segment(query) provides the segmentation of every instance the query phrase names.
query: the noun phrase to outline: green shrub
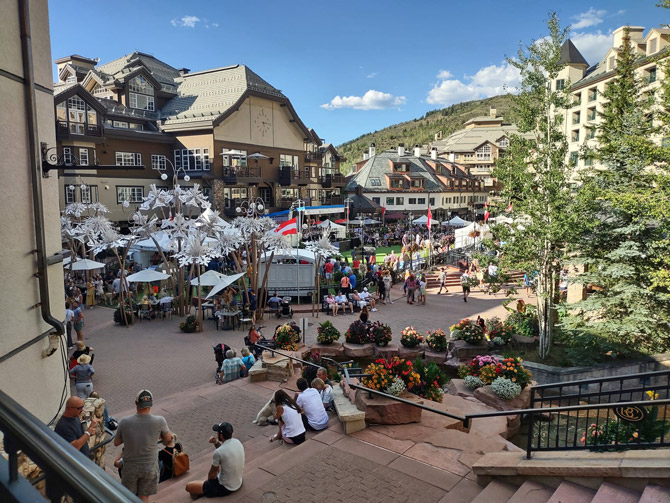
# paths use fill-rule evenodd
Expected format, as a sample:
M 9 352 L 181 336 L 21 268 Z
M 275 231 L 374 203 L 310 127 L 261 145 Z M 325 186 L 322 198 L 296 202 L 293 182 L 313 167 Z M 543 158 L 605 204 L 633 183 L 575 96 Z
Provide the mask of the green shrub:
M 339 339 L 341 335 L 338 329 L 329 321 L 326 321 L 317 328 L 317 342 L 323 344 L 331 344 Z
M 185 322 L 180 323 L 179 327 L 183 332 L 188 333 L 192 333 L 196 331 L 198 327 L 198 322 L 196 316 L 191 315 L 186 318 Z

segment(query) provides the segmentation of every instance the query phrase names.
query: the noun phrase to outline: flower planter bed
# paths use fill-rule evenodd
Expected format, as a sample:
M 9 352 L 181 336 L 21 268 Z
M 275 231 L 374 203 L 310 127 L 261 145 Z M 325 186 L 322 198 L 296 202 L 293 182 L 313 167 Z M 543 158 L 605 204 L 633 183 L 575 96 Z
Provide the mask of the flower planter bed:
M 345 355 L 344 350 L 343 343 L 335 342 L 330 344 L 321 344 L 317 343 L 311 346 L 310 352 L 318 352 L 321 356 L 330 357 L 341 357 Z
M 423 360 L 427 361 L 431 361 L 437 363 L 438 365 L 442 365 L 445 363 L 447 354 L 444 352 L 438 352 L 434 351 L 429 348 L 425 348 Z
M 399 356 L 399 349 L 398 345 L 393 343 L 389 343 L 388 345 L 384 346 L 375 346 L 374 351 L 375 356 L 381 358 L 390 359 L 395 356 Z
M 414 360 L 418 357 L 423 359 L 425 352 L 425 348 L 420 345 L 412 348 L 408 348 L 403 346 L 398 347 L 398 356 L 405 359 Z

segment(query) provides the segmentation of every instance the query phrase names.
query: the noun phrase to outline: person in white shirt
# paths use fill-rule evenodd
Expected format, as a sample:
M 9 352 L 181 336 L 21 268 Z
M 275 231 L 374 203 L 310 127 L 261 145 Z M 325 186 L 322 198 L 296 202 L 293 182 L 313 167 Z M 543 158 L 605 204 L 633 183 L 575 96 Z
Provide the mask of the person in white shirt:
M 213 431 L 217 432 L 217 437 L 212 436 L 209 441 L 215 445 L 216 449 L 213 455 L 211 467 L 206 481 L 196 481 L 187 483 L 185 489 L 194 499 L 203 495 L 209 498 L 228 496 L 241 488 L 243 480 L 243 472 L 245 461 L 245 454 L 243 444 L 237 439 L 232 438 L 233 428 L 230 423 L 223 422 L 212 427 Z
M 497 274 L 498 266 L 492 263 L 488 265 L 488 272 L 489 276 L 493 277 L 497 276 Z
M 300 392 L 297 397 L 296 402 L 303 411 L 302 416 L 302 421 L 306 429 L 317 431 L 325 429 L 328 425 L 328 415 L 323 405 L 319 391 L 314 388 L 309 388 L 307 380 L 303 378 L 299 378 L 296 383 Z
M 341 291 L 340 291 L 336 297 L 335 296 L 335 300 L 339 307 L 341 307 L 344 313 L 346 313 L 346 308 L 348 304 L 351 313 L 353 314 L 353 305 Z
M 313 388 L 319 390 L 319 394 L 324 408 L 327 410 L 334 410 L 334 396 L 332 388 L 329 384 L 325 383 L 323 379 L 317 377 L 312 381 L 311 386 Z
M 370 294 L 367 287 L 364 287 L 363 291 L 359 295 L 362 301 L 365 302 L 370 305 L 371 309 L 371 311 L 376 312 L 377 310 L 375 306 L 375 300 Z
M 463 298 L 464 302 L 467 302 L 467 296 L 469 295 L 470 291 L 470 277 L 468 273 L 464 272 L 461 277 L 461 282 L 463 293 Z

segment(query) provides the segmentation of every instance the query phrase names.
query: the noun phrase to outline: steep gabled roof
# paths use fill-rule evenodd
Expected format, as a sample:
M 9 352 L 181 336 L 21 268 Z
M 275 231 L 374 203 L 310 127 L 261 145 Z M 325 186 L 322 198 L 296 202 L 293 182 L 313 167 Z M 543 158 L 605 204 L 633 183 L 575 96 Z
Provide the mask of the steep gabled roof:
M 123 80 L 126 74 L 130 73 L 136 70 L 140 67 L 145 67 L 161 85 L 161 90 L 170 93 L 176 93 L 175 79 L 179 78 L 180 74 L 178 70 L 167 64 L 148 54 L 135 51 L 137 52 L 127 55 L 102 65 L 100 65 L 94 70 L 106 82 L 116 79 Z
M 178 88 L 178 95 L 165 105 L 161 110 L 165 125 L 204 121 L 215 121 L 230 111 L 249 94 L 264 96 L 288 102 L 287 98 L 278 90 L 265 81 L 247 67 L 242 64 L 183 75 L 177 80 Z M 306 137 L 309 137 L 309 131 L 305 128 Z
M 561 47 L 561 55 L 560 62 L 561 64 L 574 65 L 582 64 L 588 67 L 588 63 L 570 39 L 567 39 Z

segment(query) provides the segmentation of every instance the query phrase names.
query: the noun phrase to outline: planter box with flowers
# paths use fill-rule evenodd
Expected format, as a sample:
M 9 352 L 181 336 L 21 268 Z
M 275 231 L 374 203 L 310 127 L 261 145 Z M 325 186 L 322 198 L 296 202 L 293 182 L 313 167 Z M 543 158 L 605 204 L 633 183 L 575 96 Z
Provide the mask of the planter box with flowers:
M 410 326 L 401 331 L 401 337 L 400 341 L 401 345 L 398 352 L 399 356 L 402 358 L 414 359 L 418 357 L 423 357 L 424 353 L 424 349 L 421 344 L 423 341 L 423 337 L 411 326 Z
M 446 358 L 447 342 L 447 337 L 445 332 L 440 329 L 433 331 L 428 331 L 425 340 L 428 347 L 425 351 L 424 360 L 431 361 L 439 364 L 443 364 Z
M 384 324 L 380 322 L 375 322 L 370 325 L 369 330 L 369 339 L 373 342 L 378 346 L 387 346 L 391 342 L 392 338 L 392 331 L 389 325 Z
M 497 317 L 493 317 L 486 321 L 486 327 L 487 331 L 486 336 L 489 341 L 489 346 L 493 348 L 498 348 L 506 345 L 513 340 L 514 332 L 513 327 L 506 325 Z
M 499 410 L 510 410 L 528 408 L 530 403 L 530 395 L 531 373 L 523 367 L 521 358 L 506 358 L 501 360 L 489 355 L 478 355 L 469 362 L 459 368 L 459 377 L 463 378 L 465 386 L 473 392 L 474 397 L 483 403 Z M 508 416 L 508 437 L 516 433 L 520 425 L 520 416 Z M 454 384 L 451 389 L 459 389 L 459 385 Z
M 345 355 L 353 358 L 370 356 L 374 355 L 375 344 L 370 339 L 368 325 L 358 320 L 352 323 L 345 334 L 345 338 L 346 342 L 343 345 Z
M 317 343 L 312 346 L 311 349 L 324 356 L 331 357 L 344 356 L 344 351 L 342 343 L 337 342 L 341 335 L 339 331 L 330 321 L 326 321 L 317 327 Z
M 300 337 L 297 331 L 289 324 L 285 324 L 278 328 L 273 338 L 276 344 L 277 349 L 292 351 L 296 351 L 298 348 L 298 344 L 300 341 Z

